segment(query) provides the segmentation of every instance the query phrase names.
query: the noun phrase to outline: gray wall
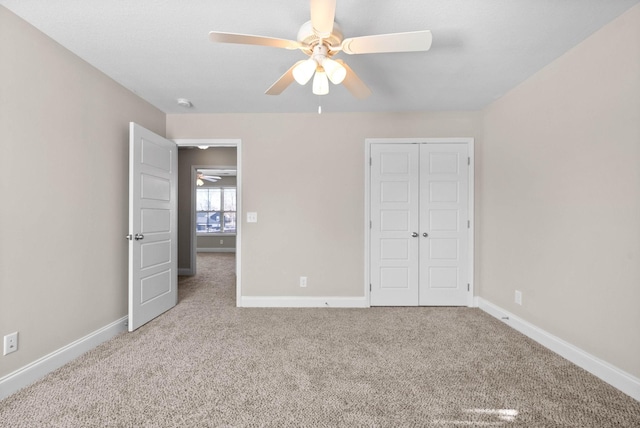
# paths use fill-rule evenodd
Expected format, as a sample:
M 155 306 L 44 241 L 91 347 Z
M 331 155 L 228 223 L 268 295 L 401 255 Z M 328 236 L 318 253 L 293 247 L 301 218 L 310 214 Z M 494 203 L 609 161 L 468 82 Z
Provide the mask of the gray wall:
M 234 252 L 236 245 L 236 235 L 214 236 L 208 236 L 198 235 L 197 238 L 197 248 L 199 252 L 216 251 L 221 251 Z
M 242 208 L 244 212 L 258 212 L 258 223 L 246 223 L 246 215 L 242 215 L 241 272 L 243 296 L 360 297 L 364 296 L 364 140 L 369 137 L 476 137 L 477 145 L 481 144 L 481 112 L 424 112 L 420 113 L 361 113 L 339 114 L 324 113 L 276 114 L 231 114 L 167 115 L 167 134 L 169 138 L 240 138 L 242 142 Z M 308 276 L 308 287 L 299 287 L 299 276 Z
M 0 335 L 19 331 L 19 351 L 0 358 L 0 377 L 67 345 L 127 315 L 128 265 L 128 245 L 124 238 L 128 231 L 128 158 L 129 122 L 134 121 L 163 136 L 165 129 L 165 115 L 0 6 Z
M 640 6 L 636 6 L 580 44 L 485 110 L 483 146 L 479 178 L 481 200 L 480 271 L 481 296 L 537 326 L 640 378 Z M 523 306 L 514 304 L 514 290 L 523 292 Z

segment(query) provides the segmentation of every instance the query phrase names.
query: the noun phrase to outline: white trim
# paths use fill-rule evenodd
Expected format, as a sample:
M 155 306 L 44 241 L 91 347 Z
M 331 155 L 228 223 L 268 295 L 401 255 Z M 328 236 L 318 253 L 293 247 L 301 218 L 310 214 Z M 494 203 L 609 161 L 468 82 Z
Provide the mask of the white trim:
M 467 144 L 469 161 L 468 182 L 468 215 L 469 219 L 468 252 L 468 278 L 467 278 L 470 288 L 467 303 L 469 307 L 476 307 L 477 303 L 474 297 L 475 295 L 475 269 L 474 271 L 475 263 L 475 183 L 475 141 L 473 138 L 469 138 Z
M 369 300 L 365 297 L 325 297 L 273 296 L 243 296 L 241 299 L 241 307 L 248 307 L 283 308 L 326 308 L 330 307 L 337 308 L 369 308 Z
M 370 140 L 365 139 L 364 162 L 364 226 L 364 265 L 364 297 L 370 305 L 371 278 L 370 273 L 370 245 L 371 213 L 370 206 L 371 166 L 371 145 Z
M 191 164 L 190 179 L 190 187 L 191 193 L 190 197 L 191 203 L 191 207 L 189 221 L 189 230 L 191 235 L 190 256 L 190 264 L 189 269 L 192 276 L 196 275 L 197 265 L 196 259 L 197 251 L 196 252 L 197 240 L 196 221 L 197 213 L 196 209 L 197 201 L 197 189 L 196 185 L 197 179 L 197 167 Z
M 0 400 L 35 382 L 51 372 L 57 369 L 108 340 L 123 332 L 127 331 L 128 316 L 125 316 L 37 360 L 1 378 L 0 379 Z
M 521 333 L 582 368 L 636 400 L 640 401 L 640 379 L 606 362 L 526 321 L 503 309 L 482 298 L 478 298 L 478 305 L 481 310 L 500 320 Z
M 196 251 L 198 253 L 229 253 L 227 252 L 235 253 L 236 249 L 233 247 L 221 247 L 219 248 L 197 248 Z
M 211 147 L 236 147 L 240 140 L 241 139 L 172 139 L 179 147 L 198 147 L 202 146 Z
M 242 139 L 174 139 L 173 141 L 180 147 L 196 147 L 200 146 L 215 147 L 236 147 L 236 250 L 236 265 L 235 269 L 236 275 L 236 306 L 241 306 L 241 264 L 242 254 L 241 249 L 242 209 Z M 196 233 L 194 224 L 190 224 L 190 228 L 192 232 L 191 259 L 191 264 L 188 275 L 195 275 L 196 271 Z M 195 171 L 192 167 L 191 187 L 195 194 Z M 192 194 L 192 215 L 191 222 L 194 222 L 195 212 L 195 198 Z M 179 269 L 179 275 L 181 270 L 186 269 Z
M 365 151 L 364 202 L 365 217 L 364 226 L 364 235 L 365 239 L 364 246 L 364 271 L 364 290 L 365 298 L 370 302 L 370 225 L 371 218 L 370 207 L 370 174 L 371 144 L 388 143 L 406 144 L 410 143 L 445 144 L 450 144 L 455 143 L 467 145 L 470 161 L 468 179 L 469 200 L 468 212 L 470 224 L 469 229 L 468 256 L 468 272 L 469 294 L 467 300 L 467 307 L 477 307 L 477 303 L 474 299 L 475 289 L 475 285 L 474 281 L 475 275 L 475 256 L 474 252 L 475 238 L 475 154 L 474 147 L 475 139 L 472 137 L 458 137 L 454 138 L 369 138 L 365 139 Z

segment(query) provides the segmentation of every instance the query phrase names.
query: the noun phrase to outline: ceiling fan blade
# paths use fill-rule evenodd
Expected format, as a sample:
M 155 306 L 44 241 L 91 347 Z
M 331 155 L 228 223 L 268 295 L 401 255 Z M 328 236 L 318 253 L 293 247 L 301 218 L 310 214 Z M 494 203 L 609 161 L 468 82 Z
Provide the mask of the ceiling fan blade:
M 207 179 L 209 179 L 218 180 L 222 178 L 219 176 L 207 175 L 203 175 L 202 178 Z
M 219 43 L 230 43 L 265 46 L 289 49 L 292 50 L 300 48 L 301 44 L 296 41 L 284 39 L 261 36 L 232 33 L 210 31 L 209 36 L 211 41 Z
M 335 16 L 336 0 L 311 0 L 310 2 L 311 20 L 314 33 L 320 38 L 327 38 L 332 34 Z
M 362 99 L 366 98 L 371 95 L 372 92 L 348 65 L 344 61 L 337 59 L 336 61 L 343 65 L 347 71 L 346 76 L 342 83 L 342 84 L 351 94 L 357 98 Z
M 348 38 L 343 41 L 342 46 L 342 51 L 348 54 L 364 54 L 375 53 L 398 52 L 426 51 L 430 49 L 432 42 L 432 33 L 428 30 L 411 32 L 396 33 Z
M 202 179 L 213 183 L 217 182 L 218 180 L 213 178 L 207 177 L 202 177 Z
M 264 93 L 270 95 L 278 95 L 282 93 L 294 80 L 293 73 L 293 69 L 299 64 L 306 60 L 300 60 L 291 67 Z

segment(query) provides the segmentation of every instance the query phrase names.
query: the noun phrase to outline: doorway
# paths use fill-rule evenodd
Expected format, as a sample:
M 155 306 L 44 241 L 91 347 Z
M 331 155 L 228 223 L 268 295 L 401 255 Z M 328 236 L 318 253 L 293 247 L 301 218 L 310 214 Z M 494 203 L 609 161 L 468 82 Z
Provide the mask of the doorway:
M 473 139 L 448 139 L 373 139 L 366 142 L 367 161 L 366 194 L 366 251 L 368 292 L 371 306 L 473 306 Z
M 240 302 L 241 288 L 241 269 L 242 255 L 241 246 L 242 190 L 241 139 L 176 139 L 175 141 L 179 148 L 179 181 L 178 238 L 179 242 L 178 261 L 178 271 L 180 275 L 195 275 L 197 268 L 197 249 L 198 245 L 196 191 L 198 187 L 198 170 L 206 168 L 207 176 L 235 176 L 235 212 L 227 214 L 227 226 L 231 225 L 230 217 L 232 213 L 234 218 L 235 236 L 236 305 Z M 221 237 L 213 235 L 223 235 L 222 230 L 214 231 L 215 227 L 224 228 L 225 217 L 219 218 L 220 213 L 212 213 L 211 224 L 204 227 L 211 227 L 211 238 L 229 242 L 233 234 L 229 233 Z M 219 223 L 214 223 L 217 217 Z

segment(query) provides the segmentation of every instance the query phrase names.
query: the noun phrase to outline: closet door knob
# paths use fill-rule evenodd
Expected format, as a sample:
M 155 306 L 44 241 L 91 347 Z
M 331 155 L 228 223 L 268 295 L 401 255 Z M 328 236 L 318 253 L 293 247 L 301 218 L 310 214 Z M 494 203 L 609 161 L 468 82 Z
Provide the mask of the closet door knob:
M 423 235 L 423 237 L 428 237 L 428 233 L 424 232 Z
M 414 237 L 418 237 L 418 233 L 417 232 L 413 232 L 411 236 Z

